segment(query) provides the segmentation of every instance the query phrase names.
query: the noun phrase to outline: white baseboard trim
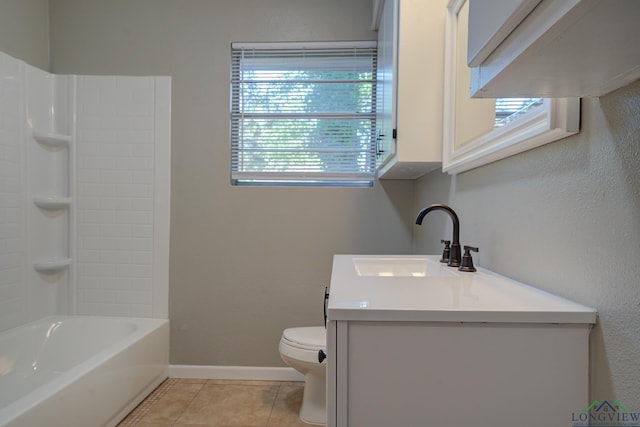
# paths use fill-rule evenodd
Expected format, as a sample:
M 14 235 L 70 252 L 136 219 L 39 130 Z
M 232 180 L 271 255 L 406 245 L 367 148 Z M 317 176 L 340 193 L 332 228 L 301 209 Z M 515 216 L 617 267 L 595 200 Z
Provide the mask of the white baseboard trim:
M 247 380 L 295 381 L 304 381 L 304 375 L 289 367 L 260 367 L 238 366 L 222 366 L 200 365 L 169 365 L 169 378 L 205 379 Z

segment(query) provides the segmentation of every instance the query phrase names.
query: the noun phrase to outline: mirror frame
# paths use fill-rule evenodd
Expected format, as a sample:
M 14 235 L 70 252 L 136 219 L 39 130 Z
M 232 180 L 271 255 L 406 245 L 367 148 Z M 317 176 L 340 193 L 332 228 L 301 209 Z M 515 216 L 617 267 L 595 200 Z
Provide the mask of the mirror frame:
M 580 112 L 580 98 L 545 98 L 543 105 L 538 107 L 506 124 L 474 139 L 459 148 L 455 149 L 455 121 L 456 107 L 455 103 L 456 85 L 456 72 L 457 68 L 456 53 L 459 42 L 468 42 L 457 40 L 458 13 L 467 0 L 450 0 L 447 6 L 447 13 L 445 43 L 445 54 L 443 142 L 443 156 L 442 171 L 451 174 L 457 174 L 575 134 L 579 132 Z

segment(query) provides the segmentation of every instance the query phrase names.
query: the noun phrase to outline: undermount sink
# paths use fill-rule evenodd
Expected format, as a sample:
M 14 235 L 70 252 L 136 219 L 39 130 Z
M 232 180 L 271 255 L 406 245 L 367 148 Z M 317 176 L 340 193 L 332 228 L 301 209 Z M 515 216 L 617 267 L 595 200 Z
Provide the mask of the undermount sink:
M 426 257 L 404 257 L 373 257 L 353 258 L 353 265 L 358 276 L 373 277 L 420 277 L 443 276 L 455 276 L 456 274 L 447 268 L 445 264 L 439 263 Z

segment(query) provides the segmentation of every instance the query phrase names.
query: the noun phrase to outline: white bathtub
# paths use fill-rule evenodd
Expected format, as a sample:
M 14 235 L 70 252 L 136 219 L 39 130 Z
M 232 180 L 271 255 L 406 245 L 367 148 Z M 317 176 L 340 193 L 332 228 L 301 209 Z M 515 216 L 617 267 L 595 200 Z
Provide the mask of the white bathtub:
M 150 392 L 168 376 L 169 320 L 134 318 L 73 316 L 54 316 L 0 333 L 0 426 L 23 427 L 69 427 L 114 426 Z

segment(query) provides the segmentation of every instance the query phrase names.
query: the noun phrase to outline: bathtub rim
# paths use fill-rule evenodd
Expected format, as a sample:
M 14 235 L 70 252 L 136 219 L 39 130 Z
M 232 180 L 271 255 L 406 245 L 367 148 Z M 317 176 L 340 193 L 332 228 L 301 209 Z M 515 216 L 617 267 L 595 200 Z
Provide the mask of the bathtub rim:
M 68 319 L 85 319 L 89 318 L 110 321 L 120 321 L 131 322 L 142 326 L 83 361 L 67 371 L 62 373 L 53 380 L 39 386 L 33 390 L 13 401 L 0 409 L 0 426 L 11 425 L 17 419 L 23 416 L 40 404 L 44 402 L 56 393 L 60 392 L 74 383 L 90 374 L 92 370 L 97 368 L 131 347 L 136 342 L 166 326 L 168 333 L 169 319 L 140 318 L 136 317 L 113 316 L 53 315 L 9 329 L 0 333 L 0 335 L 8 332 L 30 327 L 43 322 L 53 322 Z M 140 393 L 114 417 L 110 420 L 108 425 L 117 425 L 112 421 L 123 417 L 142 401 L 144 397 L 168 377 L 169 367 L 168 356 L 162 370 L 153 381 L 146 385 Z

